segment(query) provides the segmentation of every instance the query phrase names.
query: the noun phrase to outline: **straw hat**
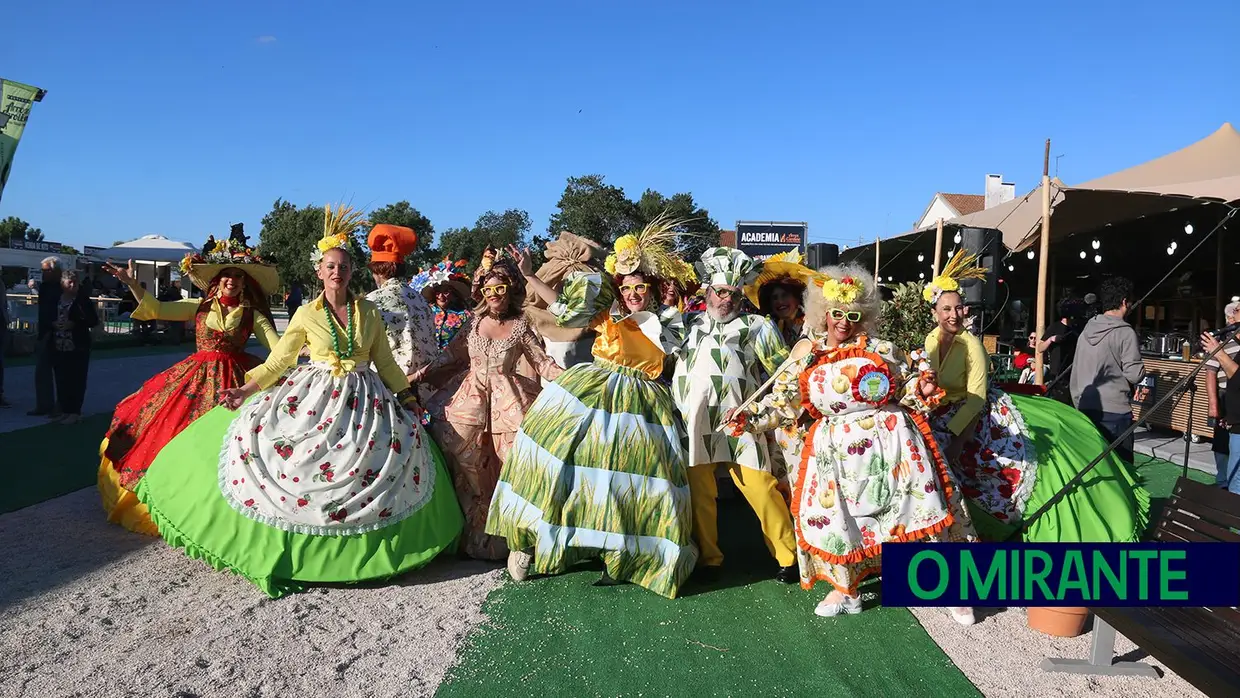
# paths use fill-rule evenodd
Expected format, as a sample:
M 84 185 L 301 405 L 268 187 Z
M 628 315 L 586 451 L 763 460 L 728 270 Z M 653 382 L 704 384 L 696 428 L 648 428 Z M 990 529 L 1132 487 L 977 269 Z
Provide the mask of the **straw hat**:
M 766 284 L 774 282 L 790 282 L 801 287 L 802 291 L 817 276 L 815 272 L 803 264 L 799 251 L 794 251 L 773 255 L 762 264 L 761 273 L 750 283 L 746 285 L 744 291 L 746 296 L 755 308 L 760 307 L 760 298 L 761 290 Z
M 231 238 L 217 242 L 213 250 L 205 250 L 201 253 L 185 255 L 180 265 L 182 275 L 188 277 L 195 286 L 204 291 L 208 290 L 211 283 L 219 273 L 228 268 L 236 268 L 242 271 L 257 284 L 265 295 L 275 294 L 280 286 L 280 279 L 276 267 L 262 259 L 254 250 Z

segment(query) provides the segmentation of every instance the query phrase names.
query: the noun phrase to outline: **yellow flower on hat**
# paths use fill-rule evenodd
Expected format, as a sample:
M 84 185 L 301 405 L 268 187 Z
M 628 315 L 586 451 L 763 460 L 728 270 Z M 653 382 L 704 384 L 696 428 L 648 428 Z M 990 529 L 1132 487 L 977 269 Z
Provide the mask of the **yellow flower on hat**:
M 632 235 L 624 235 L 617 239 L 614 245 L 615 252 L 620 253 L 635 249 L 638 245 L 636 238 Z
M 863 287 L 860 281 L 850 276 L 846 276 L 838 280 L 831 278 L 825 279 L 822 286 L 823 297 L 830 301 L 845 305 L 856 302 L 863 291 Z
M 347 247 L 348 238 L 346 234 L 340 233 L 334 235 L 330 235 L 322 238 L 317 242 L 318 249 L 324 253 L 331 249 Z

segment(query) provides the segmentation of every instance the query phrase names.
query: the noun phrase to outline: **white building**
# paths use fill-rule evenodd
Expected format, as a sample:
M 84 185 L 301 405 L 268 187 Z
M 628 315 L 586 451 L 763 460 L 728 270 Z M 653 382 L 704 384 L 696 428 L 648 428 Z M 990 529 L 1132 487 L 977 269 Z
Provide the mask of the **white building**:
M 938 219 L 946 220 L 978 212 L 1006 202 L 1015 198 L 1015 184 L 1008 182 L 1004 182 L 1001 174 L 988 174 L 985 180 L 984 194 L 936 193 L 922 215 L 915 223 L 912 229 L 916 230 L 935 225 Z

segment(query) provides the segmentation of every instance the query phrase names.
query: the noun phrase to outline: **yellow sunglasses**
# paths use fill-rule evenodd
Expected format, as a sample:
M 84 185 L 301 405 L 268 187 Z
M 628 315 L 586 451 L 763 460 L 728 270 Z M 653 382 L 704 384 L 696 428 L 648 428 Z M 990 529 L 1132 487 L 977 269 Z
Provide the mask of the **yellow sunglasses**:
M 650 285 L 647 283 L 638 283 L 636 284 L 628 284 L 620 286 L 620 291 L 623 293 L 628 293 L 633 292 L 643 294 L 649 290 Z
M 829 313 L 830 319 L 837 320 L 845 319 L 850 322 L 857 323 L 861 321 L 863 315 L 858 311 L 846 311 L 839 309 L 831 309 Z
M 509 286 L 502 284 L 499 285 L 487 286 L 481 287 L 481 292 L 484 298 L 490 298 L 494 296 L 505 296 Z

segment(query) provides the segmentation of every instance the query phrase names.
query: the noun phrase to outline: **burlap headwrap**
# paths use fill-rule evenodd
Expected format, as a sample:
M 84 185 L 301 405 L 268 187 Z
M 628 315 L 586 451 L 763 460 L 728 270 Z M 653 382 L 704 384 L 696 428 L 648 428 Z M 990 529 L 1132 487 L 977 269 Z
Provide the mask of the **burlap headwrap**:
M 557 288 L 569 273 L 577 271 L 601 271 L 607 251 L 596 242 L 563 230 L 558 239 L 549 243 L 545 252 L 547 260 L 534 275 L 552 288 Z M 548 340 L 560 342 L 575 342 L 591 331 L 584 328 L 564 328 L 557 325 L 555 319 L 546 309 L 547 304 L 533 292 L 527 294 L 525 309 L 527 316 L 538 332 Z

